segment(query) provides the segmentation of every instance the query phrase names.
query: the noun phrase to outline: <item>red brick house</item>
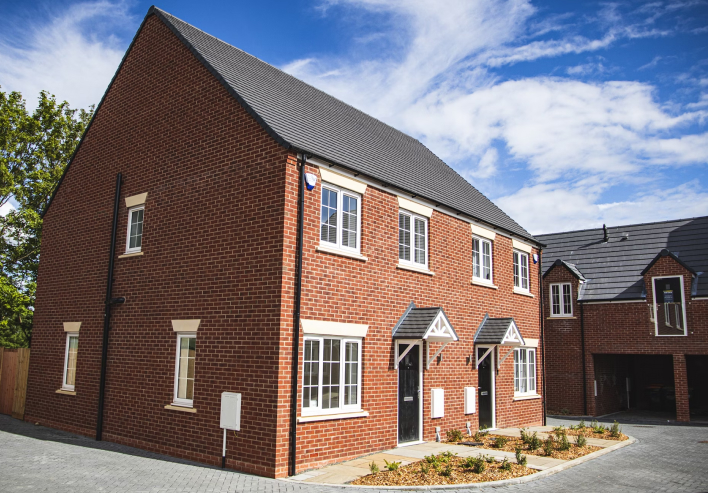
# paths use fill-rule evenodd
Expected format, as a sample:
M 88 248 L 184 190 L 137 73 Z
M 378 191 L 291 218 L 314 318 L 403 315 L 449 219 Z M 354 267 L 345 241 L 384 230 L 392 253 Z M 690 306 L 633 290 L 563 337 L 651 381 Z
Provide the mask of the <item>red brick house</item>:
M 226 467 L 277 477 L 420 440 L 432 440 L 449 430 L 541 424 L 543 417 L 542 348 L 540 344 L 540 250 L 538 241 L 416 140 L 160 10 L 150 8 L 45 213 L 26 411 L 26 420 L 153 451 L 215 464 L 221 463 L 220 399 L 223 391 L 241 393 L 241 430 L 228 435 Z
M 681 421 L 708 416 L 708 275 L 708 216 L 690 219 L 577 231 L 537 236 L 545 245 L 543 263 L 545 368 L 547 382 L 546 393 L 549 412 L 567 411 L 573 414 L 599 416 L 627 409 L 662 412 Z

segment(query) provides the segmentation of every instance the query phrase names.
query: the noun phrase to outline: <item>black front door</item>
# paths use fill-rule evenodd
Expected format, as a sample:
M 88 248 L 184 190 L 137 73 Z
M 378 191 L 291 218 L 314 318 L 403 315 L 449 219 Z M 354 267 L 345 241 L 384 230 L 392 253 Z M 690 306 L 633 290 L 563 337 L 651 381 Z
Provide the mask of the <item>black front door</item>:
M 493 424 L 492 413 L 493 400 L 492 399 L 493 392 L 492 385 L 492 377 L 493 351 L 479 364 L 478 371 L 478 376 L 479 394 L 478 398 L 479 406 L 479 424 L 480 428 L 491 428 Z M 489 348 L 477 348 L 478 356 L 480 359 Z
M 419 395 L 419 380 L 420 376 L 419 355 L 420 346 L 414 345 L 399 364 L 398 428 L 398 439 L 399 443 L 414 441 L 420 440 L 419 431 L 420 422 Z M 405 352 L 409 345 L 401 344 L 398 346 L 399 356 Z

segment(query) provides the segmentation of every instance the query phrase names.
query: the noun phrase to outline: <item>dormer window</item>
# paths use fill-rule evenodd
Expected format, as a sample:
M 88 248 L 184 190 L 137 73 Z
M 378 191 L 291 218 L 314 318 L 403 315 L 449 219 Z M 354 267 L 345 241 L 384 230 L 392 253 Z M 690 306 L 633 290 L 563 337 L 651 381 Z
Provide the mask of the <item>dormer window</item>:
M 654 301 L 653 311 L 656 334 L 658 336 L 684 336 L 688 333 L 686 329 L 685 296 L 683 287 L 683 276 L 673 276 L 671 277 L 656 277 L 652 278 Z
M 551 284 L 550 288 L 551 288 L 550 296 L 551 300 L 551 317 L 568 317 L 572 316 L 572 289 L 570 283 L 560 283 L 558 284 Z

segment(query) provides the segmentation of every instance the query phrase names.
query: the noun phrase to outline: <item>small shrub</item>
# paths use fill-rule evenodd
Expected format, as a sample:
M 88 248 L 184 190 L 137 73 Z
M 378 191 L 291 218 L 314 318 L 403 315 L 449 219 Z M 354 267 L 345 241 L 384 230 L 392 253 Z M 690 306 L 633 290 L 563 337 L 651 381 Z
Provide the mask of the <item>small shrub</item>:
M 429 473 L 430 467 L 427 462 L 421 462 L 421 473 L 425 475 L 426 475 Z
M 566 431 L 564 427 L 563 426 L 553 427 L 553 431 L 556 437 L 556 438 L 560 440 L 563 435 L 566 435 Z
M 543 449 L 544 455 L 549 456 L 551 456 L 554 450 L 555 441 L 552 435 L 549 435 L 547 439 L 543 441 Z
M 499 436 L 495 438 L 495 440 L 493 446 L 500 449 L 504 447 L 506 444 L 508 440 L 507 438 L 502 436 Z
M 384 459 L 384 461 L 386 465 L 387 470 L 392 471 L 394 471 L 398 470 L 400 465 L 401 465 L 401 462 L 399 462 L 393 461 L 389 463 L 388 461 Z
M 515 455 L 516 453 L 516 460 L 517 464 L 522 466 L 526 466 L 527 462 L 527 457 L 521 453 L 521 448 L 516 448 Z
M 610 429 L 610 436 L 615 438 L 619 438 L 621 435 L 621 428 L 619 427 L 619 423 L 615 420 L 611 428 Z
M 480 455 L 475 464 L 473 470 L 475 473 L 480 474 L 484 472 L 486 468 L 486 464 L 484 459 L 483 459 L 481 455 Z
M 511 463 L 506 459 L 508 458 L 504 458 L 499 468 L 505 471 L 510 471 L 511 469 Z
M 585 422 L 582 418 L 576 428 L 576 429 L 581 430 L 579 429 L 584 429 L 586 426 Z
M 558 449 L 562 451 L 566 451 L 570 449 L 571 445 L 566 434 L 565 433 L 560 437 L 559 442 Z
M 439 474 L 442 476 L 449 477 L 453 471 L 453 468 L 451 464 L 447 464 L 447 465 Z
M 594 433 L 598 434 L 602 434 L 606 431 L 606 427 L 598 423 L 597 420 L 593 420 L 591 424 L 591 427 Z
M 475 432 L 474 437 L 474 441 L 479 442 L 484 442 L 484 437 L 486 437 L 487 436 L 489 432 L 487 431 L 485 426 L 484 426 L 479 429 L 479 430 Z
M 568 408 L 564 408 L 560 410 L 561 415 L 566 415 L 566 416 L 570 414 L 570 412 Z
M 496 462 L 496 459 L 492 456 L 486 455 L 480 456 L 482 458 L 488 463 L 492 464 Z
M 530 436 L 527 428 L 520 428 L 520 438 L 524 444 L 529 444 Z
M 582 433 L 576 437 L 576 440 L 575 445 L 579 448 L 585 447 L 587 444 L 587 440 Z
M 452 443 L 459 442 L 462 440 L 463 436 L 462 432 L 460 430 L 454 429 L 446 432 L 447 440 L 447 441 Z
M 447 464 L 453 458 L 458 454 L 454 453 L 453 453 L 449 451 L 445 451 L 438 455 L 440 461 Z
M 375 474 L 379 472 L 379 468 L 377 464 L 373 461 L 369 464 L 370 473 Z
M 441 462 L 439 457 L 435 455 L 431 455 L 429 456 L 425 456 L 425 459 L 430 465 L 433 469 L 437 471 L 441 465 Z
M 537 432 L 534 432 L 532 436 L 529 438 L 528 445 L 529 450 L 533 451 L 536 450 L 541 447 L 542 443 L 540 439 L 537 435 Z

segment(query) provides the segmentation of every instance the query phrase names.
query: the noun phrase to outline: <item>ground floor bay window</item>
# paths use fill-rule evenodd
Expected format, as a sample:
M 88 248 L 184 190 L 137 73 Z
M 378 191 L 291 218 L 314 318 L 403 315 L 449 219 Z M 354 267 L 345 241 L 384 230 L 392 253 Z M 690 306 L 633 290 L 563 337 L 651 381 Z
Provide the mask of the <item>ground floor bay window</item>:
M 346 338 L 322 336 L 306 336 L 304 342 L 303 360 L 302 415 L 307 416 L 356 412 L 361 411 L 361 350 L 362 340 L 357 338 Z

